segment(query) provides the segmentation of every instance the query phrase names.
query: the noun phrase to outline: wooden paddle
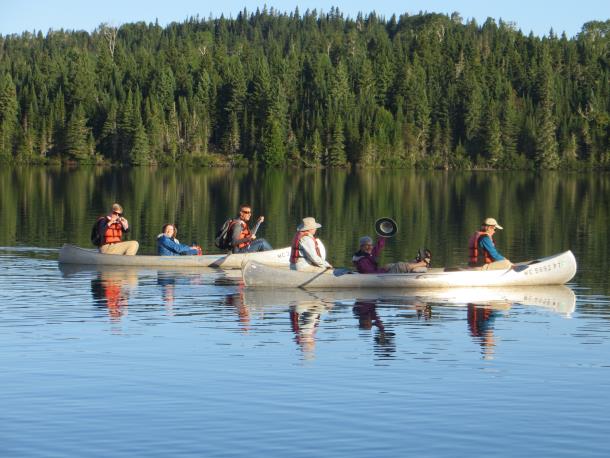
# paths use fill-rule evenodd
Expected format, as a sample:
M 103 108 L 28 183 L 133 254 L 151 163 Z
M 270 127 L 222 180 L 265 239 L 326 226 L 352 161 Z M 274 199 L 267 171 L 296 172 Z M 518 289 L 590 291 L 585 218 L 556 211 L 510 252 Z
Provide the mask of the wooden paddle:
M 260 226 L 264 220 L 264 217 L 259 217 L 256 224 L 251 232 L 251 235 L 255 236 Z

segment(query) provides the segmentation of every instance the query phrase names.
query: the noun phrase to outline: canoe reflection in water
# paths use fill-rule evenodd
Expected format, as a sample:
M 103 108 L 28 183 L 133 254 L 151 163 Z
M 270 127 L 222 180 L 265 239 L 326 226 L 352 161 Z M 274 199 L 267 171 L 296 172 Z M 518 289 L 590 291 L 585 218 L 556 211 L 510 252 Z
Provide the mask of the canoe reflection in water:
M 120 320 L 122 316 L 126 315 L 130 293 L 138 286 L 138 279 L 137 272 L 133 271 L 119 271 L 106 270 L 102 271 L 98 271 L 97 276 L 91 280 L 91 290 L 95 305 L 107 308 L 111 320 L 116 321 Z
M 429 321 L 434 317 L 433 310 L 437 307 L 460 307 L 466 309 L 466 319 L 468 332 L 481 347 L 484 359 L 492 359 L 495 351 L 494 321 L 513 306 L 542 307 L 569 318 L 575 308 L 576 298 L 572 290 L 565 286 L 548 286 L 542 287 L 498 288 L 467 288 L 411 290 L 321 290 L 245 288 L 242 299 L 246 305 L 263 309 L 280 305 L 289 306 L 292 330 L 295 334 L 295 340 L 308 359 L 313 358 L 320 327 L 323 323 L 324 314 L 340 310 L 339 306 L 351 305 L 360 330 L 375 332 L 375 352 L 378 357 L 391 357 L 395 351 L 394 330 L 390 330 L 378 310 L 398 310 L 399 314 L 392 314 L 390 321 L 396 326 L 399 322 L 395 318 Z
M 374 353 L 380 357 L 394 357 L 397 331 L 407 320 L 438 322 L 449 313 L 452 317 L 461 316 L 466 323 L 465 329 L 473 340 L 482 347 L 483 358 L 493 359 L 497 340 L 494 334 L 495 321 L 510 309 L 517 308 L 519 313 L 528 313 L 527 308 L 538 306 L 569 318 L 575 308 L 576 298 L 572 289 L 564 286 L 502 288 L 402 289 L 398 290 L 350 289 L 320 290 L 257 288 L 244 287 L 214 269 L 209 272 L 155 269 L 105 269 L 93 266 L 70 269 L 59 266 L 64 277 L 83 276 L 90 282 L 94 304 L 105 308 L 114 322 L 126 315 L 128 306 L 134 310 L 148 309 L 150 294 L 160 290 L 162 302 L 170 316 L 174 314 L 174 302 L 190 307 L 196 304 L 224 305 L 236 311 L 241 332 L 249 332 L 254 320 L 256 328 L 282 325 L 273 319 L 267 320 L 266 315 L 272 318 L 277 317 L 288 326 L 298 347 L 307 359 L 313 359 L 321 338 L 326 342 L 333 341 L 338 322 L 344 325 L 346 308 L 357 320 L 357 326 L 364 338 L 374 337 Z M 212 314 L 215 308 L 204 307 L 196 313 Z M 143 296 L 138 298 L 134 293 L 140 277 L 142 283 L 139 287 Z M 464 311 L 448 312 L 448 308 L 458 306 Z M 321 330 L 328 321 L 326 333 Z M 283 318 L 288 311 L 289 320 Z M 130 301 L 139 306 L 135 309 Z

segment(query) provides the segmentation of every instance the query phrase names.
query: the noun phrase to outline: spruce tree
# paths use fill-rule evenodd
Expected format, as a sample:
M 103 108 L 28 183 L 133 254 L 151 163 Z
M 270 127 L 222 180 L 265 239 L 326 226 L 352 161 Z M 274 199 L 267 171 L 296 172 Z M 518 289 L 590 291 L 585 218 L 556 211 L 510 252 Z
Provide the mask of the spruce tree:
M 342 166 L 346 165 L 346 159 L 343 128 L 343 122 L 340 116 L 335 123 L 333 131 L 332 138 L 328 154 L 328 166 Z
M 80 104 L 75 107 L 70 116 L 65 133 L 65 148 L 68 158 L 81 162 L 86 161 L 91 159 L 91 156 L 88 143 L 89 130 L 86 124 L 87 121 L 85 115 L 83 107 Z
M 0 160 L 7 162 L 12 160 L 13 155 L 14 141 L 16 134 L 18 107 L 16 92 L 16 88 L 9 73 L 0 74 Z

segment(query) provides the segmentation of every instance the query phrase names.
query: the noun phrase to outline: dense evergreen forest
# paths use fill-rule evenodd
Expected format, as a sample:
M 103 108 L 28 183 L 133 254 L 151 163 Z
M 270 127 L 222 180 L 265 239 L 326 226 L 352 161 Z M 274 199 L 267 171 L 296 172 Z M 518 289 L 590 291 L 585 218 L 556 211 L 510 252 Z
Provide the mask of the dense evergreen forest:
M 383 18 L 373 13 L 348 19 L 334 7 L 328 14 L 315 11 L 284 13 L 266 9 L 241 13 L 234 19 L 192 19 L 162 27 L 157 24 L 135 23 L 115 27 L 104 24 L 91 33 L 64 30 L 0 36 L 0 162 L 108 162 L 120 164 L 170 164 L 178 162 L 203 165 L 261 163 L 270 166 L 294 165 L 300 167 L 361 165 L 365 166 L 463 168 L 509 168 L 610 167 L 610 20 L 586 23 L 577 37 L 524 35 L 514 24 L 488 19 L 482 26 L 459 15 L 422 14 Z

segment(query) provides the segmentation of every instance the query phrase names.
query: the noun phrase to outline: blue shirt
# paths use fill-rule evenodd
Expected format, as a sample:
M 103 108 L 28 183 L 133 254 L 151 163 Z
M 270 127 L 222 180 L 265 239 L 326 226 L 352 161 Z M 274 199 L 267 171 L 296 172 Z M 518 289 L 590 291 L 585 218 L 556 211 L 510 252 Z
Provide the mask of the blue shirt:
M 481 236 L 478 241 L 479 248 L 486 250 L 489 254 L 493 261 L 500 261 L 506 259 L 498 252 L 489 236 Z
M 158 255 L 163 256 L 188 255 L 197 255 L 198 251 L 190 247 L 190 246 L 178 243 L 173 239 L 162 234 L 157 239 Z

